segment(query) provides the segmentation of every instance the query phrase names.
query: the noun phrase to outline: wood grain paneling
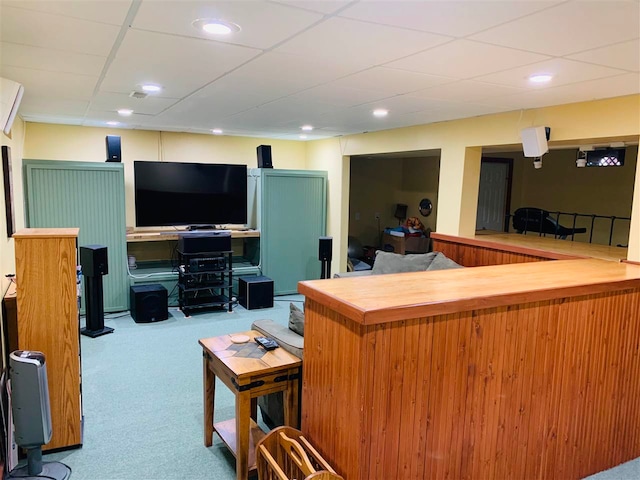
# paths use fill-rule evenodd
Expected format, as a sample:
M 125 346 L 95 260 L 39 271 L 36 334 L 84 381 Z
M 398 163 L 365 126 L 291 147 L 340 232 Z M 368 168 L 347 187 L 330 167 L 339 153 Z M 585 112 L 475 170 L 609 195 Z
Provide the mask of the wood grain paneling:
M 365 326 L 337 313 L 338 305 L 326 306 L 312 299 L 306 302 L 305 355 L 302 431 L 345 479 L 504 478 L 580 478 L 640 456 L 640 352 L 640 287 L 480 309 L 426 317 L 411 317 L 409 310 L 405 320 Z
M 627 248 L 570 241 L 532 235 L 508 234 L 479 234 L 468 237 L 431 233 L 433 250 L 441 252 L 461 265 L 469 267 L 549 260 L 559 260 L 593 258 L 618 262 L 627 257 Z
M 18 348 L 22 350 L 36 350 L 44 353 L 46 360 L 53 434 L 51 441 L 42 448 L 53 449 L 80 445 L 82 441 L 82 419 L 80 389 L 80 361 L 79 322 L 77 306 L 76 271 L 77 259 L 76 248 L 78 229 L 25 229 L 14 234 L 16 262 L 18 339 Z

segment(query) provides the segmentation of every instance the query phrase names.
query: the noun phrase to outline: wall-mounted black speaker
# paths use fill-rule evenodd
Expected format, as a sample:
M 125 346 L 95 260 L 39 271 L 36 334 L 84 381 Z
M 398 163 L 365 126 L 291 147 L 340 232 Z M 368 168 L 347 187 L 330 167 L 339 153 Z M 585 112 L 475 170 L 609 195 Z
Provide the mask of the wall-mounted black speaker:
M 80 261 L 82 268 L 83 275 L 86 277 L 94 277 L 108 274 L 108 268 L 107 247 L 100 245 L 88 245 L 80 247 Z
M 273 168 L 272 160 L 271 145 L 261 145 L 257 147 L 257 156 L 258 168 Z
M 108 135 L 106 138 L 106 144 L 107 162 L 121 162 L 121 137 L 119 136 Z
M 136 323 L 146 323 L 164 320 L 168 319 L 168 298 L 167 289 L 161 285 L 135 285 L 130 287 L 130 312 L 131 316 Z
M 332 260 L 332 237 L 319 237 L 319 261 L 328 260 Z

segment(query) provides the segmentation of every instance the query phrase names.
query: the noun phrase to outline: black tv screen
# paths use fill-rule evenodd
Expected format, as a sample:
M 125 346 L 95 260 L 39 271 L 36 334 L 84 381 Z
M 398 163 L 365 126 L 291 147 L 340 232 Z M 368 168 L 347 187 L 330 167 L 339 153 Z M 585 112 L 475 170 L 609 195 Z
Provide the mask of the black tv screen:
M 156 162 L 134 161 L 136 226 L 206 225 L 227 224 L 247 224 L 247 165 L 212 164 L 169 162 Z

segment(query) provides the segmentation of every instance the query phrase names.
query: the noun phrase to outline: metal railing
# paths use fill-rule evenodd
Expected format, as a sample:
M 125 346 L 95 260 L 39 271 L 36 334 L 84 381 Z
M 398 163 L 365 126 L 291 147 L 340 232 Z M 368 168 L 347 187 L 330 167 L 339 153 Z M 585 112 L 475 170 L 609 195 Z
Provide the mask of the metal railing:
M 573 242 L 576 234 L 584 232 L 576 232 L 577 226 L 577 221 L 579 217 L 590 218 L 589 237 L 589 243 L 593 243 L 593 236 L 596 219 L 609 219 L 609 234 L 608 245 L 611 246 L 616 222 L 623 221 L 630 222 L 631 218 L 629 217 L 606 216 L 593 214 L 587 214 L 571 212 L 551 211 L 546 211 L 538 208 L 539 213 L 530 214 L 528 209 L 525 216 L 525 227 L 522 233 L 527 234 L 527 226 L 529 223 L 529 219 L 539 221 L 539 230 L 528 230 L 532 232 L 539 232 L 539 236 L 546 236 L 553 233 L 554 238 L 566 238 L 570 236 Z M 555 232 L 544 232 L 543 224 L 547 217 L 555 221 Z M 514 214 L 506 214 L 509 231 L 513 226 L 511 219 L 517 215 Z M 566 227 L 562 226 L 560 218 L 570 218 L 571 227 Z M 561 235 L 557 232 L 561 229 L 567 229 L 571 230 L 571 234 Z M 627 246 L 625 245 L 616 245 L 619 246 Z

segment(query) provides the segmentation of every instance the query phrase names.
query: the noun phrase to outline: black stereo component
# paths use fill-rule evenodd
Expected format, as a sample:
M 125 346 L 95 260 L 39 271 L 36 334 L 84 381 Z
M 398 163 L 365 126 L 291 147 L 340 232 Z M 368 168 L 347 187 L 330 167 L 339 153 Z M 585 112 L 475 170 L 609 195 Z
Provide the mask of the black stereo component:
M 131 316 L 136 323 L 147 323 L 165 320 L 168 318 L 168 298 L 167 289 L 161 285 L 155 284 L 147 285 L 135 285 L 130 287 L 130 312 Z
M 185 254 L 193 254 L 213 252 L 226 252 L 231 251 L 231 234 L 228 232 L 207 232 L 203 233 L 188 233 L 180 234 L 177 248 L 180 253 Z
M 273 168 L 272 160 L 271 145 L 261 145 L 257 147 L 257 160 L 258 168 Z
M 106 138 L 106 142 L 107 162 L 121 162 L 121 137 L 119 136 L 108 135 Z
M 264 276 L 245 276 L 238 279 L 238 300 L 241 306 L 248 310 L 263 308 L 269 308 L 273 307 L 274 289 L 274 283 L 271 278 Z
M 319 237 L 319 261 L 328 260 L 332 260 L 332 237 Z
M 208 258 L 205 257 L 193 258 L 189 260 L 189 265 L 188 269 L 189 273 L 200 273 L 222 271 L 227 268 L 227 258 L 224 256 L 220 256 L 216 257 L 212 257 Z

